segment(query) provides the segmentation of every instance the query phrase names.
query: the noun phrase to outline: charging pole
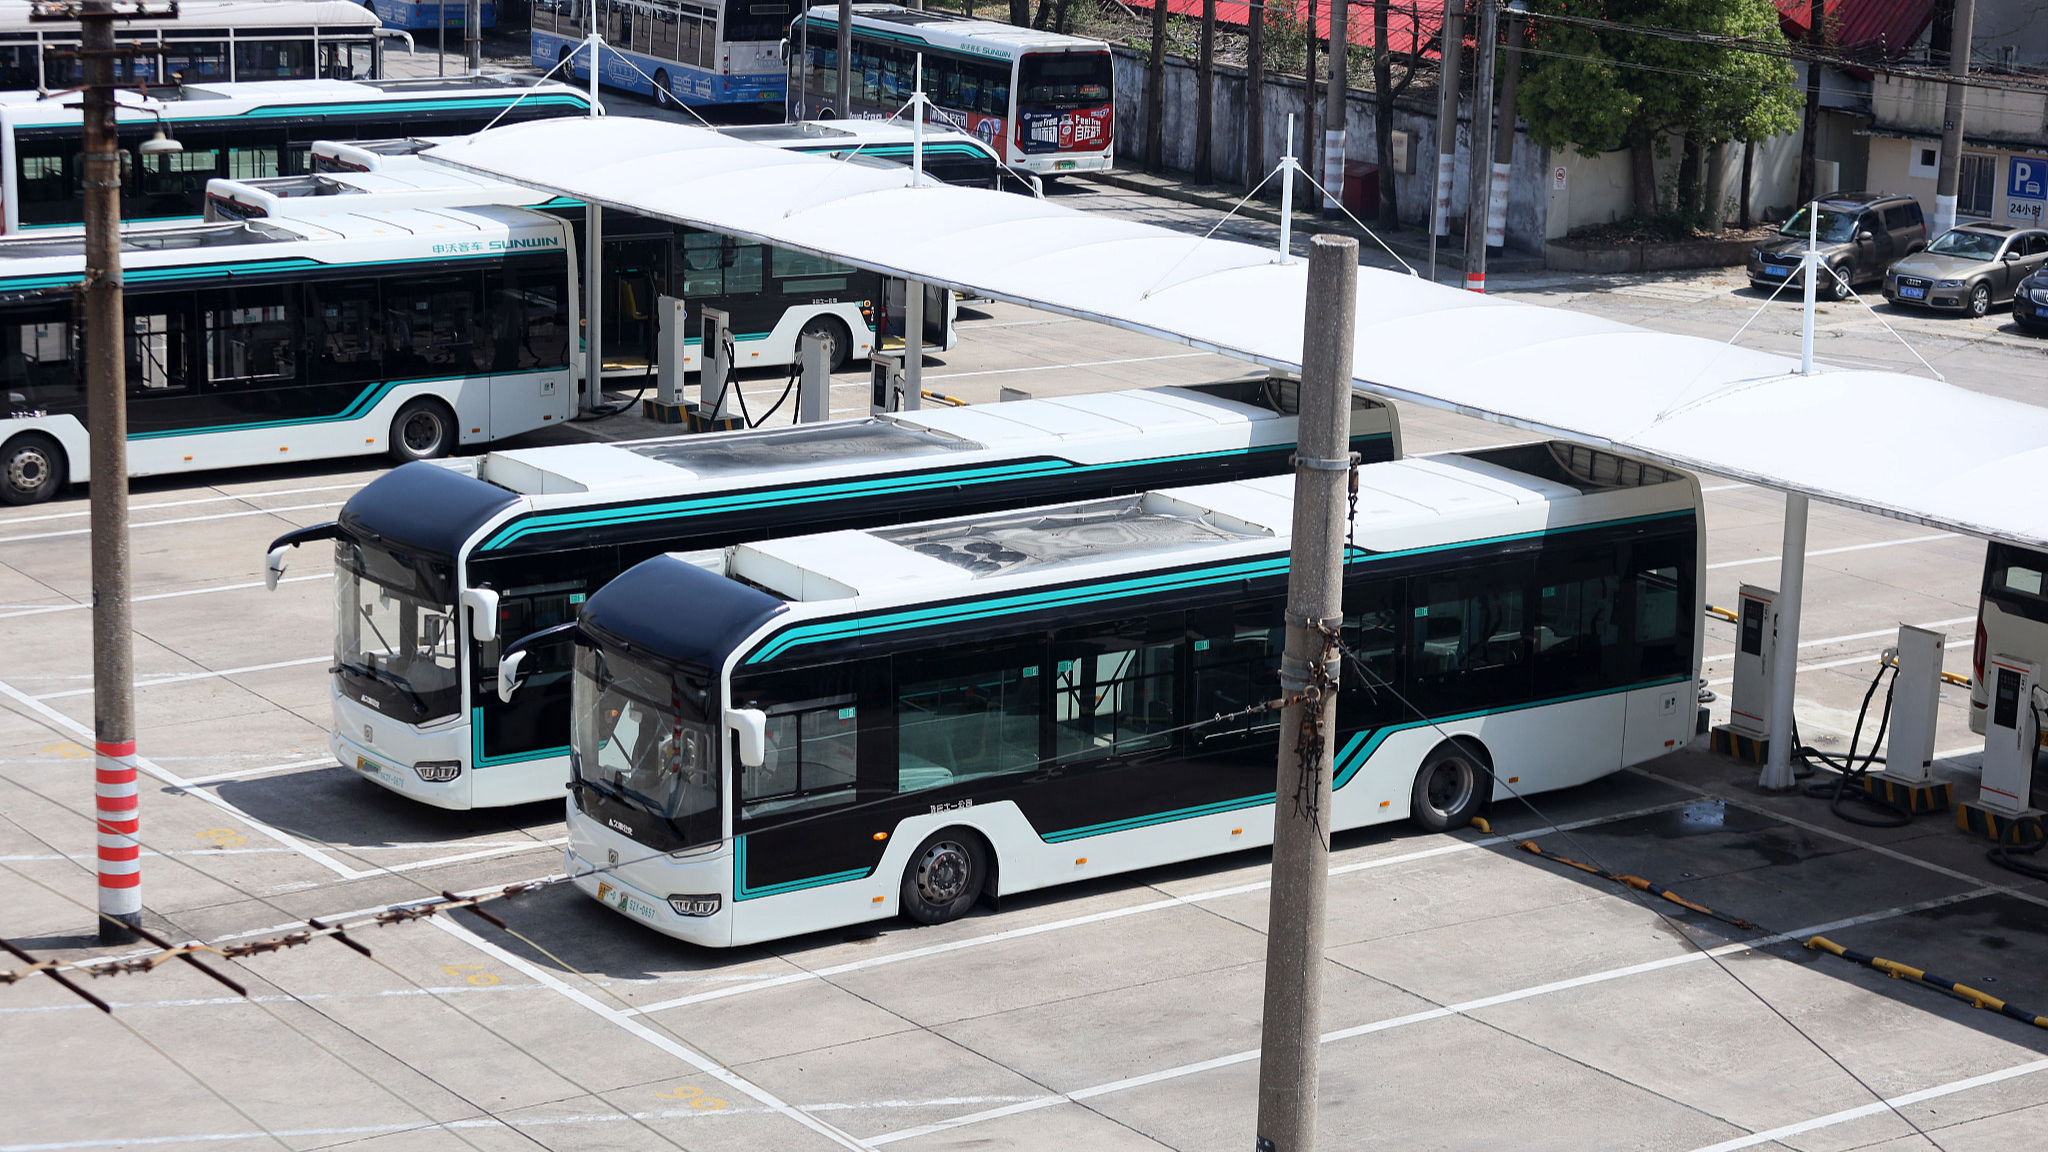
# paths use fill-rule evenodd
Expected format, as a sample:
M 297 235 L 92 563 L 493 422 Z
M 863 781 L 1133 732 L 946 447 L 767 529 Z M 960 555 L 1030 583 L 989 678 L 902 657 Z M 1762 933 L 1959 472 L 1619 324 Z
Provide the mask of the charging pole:
M 830 419 L 830 361 L 831 349 L 826 338 L 814 332 L 804 332 L 798 337 L 798 353 L 800 368 L 797 402 L 797 418 L 799 423 L 823 422 Z
M 1293 152 L 1292 131 L 1295 117 L 1290 113 L 1287 118 L 1285 136 L 1283 140 L 1283 154 L 1280 160 L 1281 178 L 1281 200 L 1279 248 L 1282 263 L 1291 262 L 1291 237 L 1294 179 L 1298 164 Z
M 1312 1152 L 1316 1145 L 1321 1002 L 1332 800 L 1333 737 L 1339 673 L 1338 657 L 1325 630 L 1341 623 L 1347 480 L 1353 459 L 1349 451 L 1348 411 L 1353 359 L 1358 244 L 1355 239 L 1324 234 L 1312 237 L 1306 305 L 1285 642 L 1280 678 L 1285 700 L 1278 754 L 1272 876 L 1255 1137 L 1260 1152 Z
M 467 0 L 465 15 L 465 34 L 467 65 L 468 74 L 474 76 L 481 75 L 481 0 Z
M 909 411 L 921 409 L 925 293 L 923 283 L 906 279 L 904 289 L 903 410 Z M 922 53 L 915 57 L 912 108 L 913 162 L 911 187 L 915 190 L 923 188 L 923 153 L 925 130 L 925 94 L 922 83 Z

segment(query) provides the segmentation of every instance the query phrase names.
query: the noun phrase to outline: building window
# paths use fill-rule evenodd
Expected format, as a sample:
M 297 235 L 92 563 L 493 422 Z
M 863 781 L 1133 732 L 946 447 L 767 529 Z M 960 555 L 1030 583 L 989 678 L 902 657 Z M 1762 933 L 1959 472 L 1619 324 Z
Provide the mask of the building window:
M 1964 153 L 1960 158 L 1957 212 L 1961 215 L 1988 217 L 1993 213 L 1997 158 L 1991 154 Z

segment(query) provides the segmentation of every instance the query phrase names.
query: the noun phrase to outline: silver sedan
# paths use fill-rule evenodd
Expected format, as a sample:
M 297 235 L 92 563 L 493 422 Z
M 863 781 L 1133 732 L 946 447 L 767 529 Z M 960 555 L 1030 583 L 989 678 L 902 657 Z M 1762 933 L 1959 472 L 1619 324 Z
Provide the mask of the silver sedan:
M 2048 263 L 2048 230 L 2006 224 L 1984 223 L 1959 226 L 1938 237 L 1926 249 L 1895 262 L 1884 274 L 1883 295 L 1891 303 L 1962 312 L 1975 318 L 1986 315 L 1994 304 L 2010 300 L 2019 282 Z

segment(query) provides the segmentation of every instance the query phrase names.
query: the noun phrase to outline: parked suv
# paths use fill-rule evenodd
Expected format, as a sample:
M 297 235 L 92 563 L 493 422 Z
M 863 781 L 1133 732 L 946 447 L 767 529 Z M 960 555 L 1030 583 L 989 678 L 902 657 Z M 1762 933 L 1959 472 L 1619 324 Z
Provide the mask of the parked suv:
M 1895 263 L 1886 273 L 1883 295 L 1892 303 L 1961 311 L 1976 318 L 1986 315 L 1995 304 L 2014 298 L 2016 317 L 2021 311 L 2016 293 L 2019 283 L 2048 264 L 2048 230 L 1998 223 L 1963 224 L 1944 233 L 1925 250 Z
M 1823 264 L 1817 287 L 1823 299 L 1846 299 L 1849 286 L 1879 278 L 1890 264 L 1927 246 L 1927 230 L 1919 203 L 1909 196 L 1859 192 L 1834 193 L 1818 202 L 1818 244 Z M 1746 268 L 1752 286 L 1768 290 L 1798 276 L 1809 233 L 1809 208 L 1803 208 L 1782 226 L 1778 237 L 1755 246 Z M 1828 274 L 1830 268 L 1841 277 Z

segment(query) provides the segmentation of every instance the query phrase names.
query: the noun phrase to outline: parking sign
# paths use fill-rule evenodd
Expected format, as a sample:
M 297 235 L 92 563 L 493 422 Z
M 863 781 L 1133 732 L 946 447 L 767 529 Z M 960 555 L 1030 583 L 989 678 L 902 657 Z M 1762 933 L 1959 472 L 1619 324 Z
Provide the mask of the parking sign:
M 2044 200 L 2048 200 L 2048 159 L 2014 156 L 2009 159 L 2009 175 L 2007 197 L 2009 218 L 2038 223 L 2042 220 Z

